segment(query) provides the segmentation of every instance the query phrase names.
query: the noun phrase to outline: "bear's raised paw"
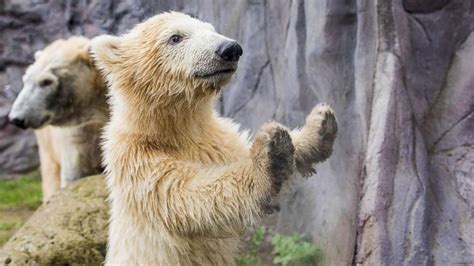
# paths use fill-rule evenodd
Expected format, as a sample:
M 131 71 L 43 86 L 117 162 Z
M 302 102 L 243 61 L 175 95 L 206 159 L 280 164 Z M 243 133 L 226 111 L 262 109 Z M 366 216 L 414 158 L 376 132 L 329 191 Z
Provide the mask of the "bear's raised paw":
M 312 126 L 318 128 L 319 135 L 322 137 L 322 142 L 324 143 L 331 144 L 332 148 L 332 143 L 335 139 L 337 134 L 337 124 L 335 116 L 333 110 L 326 103 L 322 103 L 314 107 L 311 113 L 308 117 L 306 121 L 308 126 Z
M 294 154 L 295 150 L 288 130 L 276 122 L 266 122 L 257 133 L 252 146 L 252 157 L 254 162 L 265 171 L 270 178 L 272 183 L 272 192 L 277 193 L 279 192 L 284 181 L 288 179 L 294 172 Z
M 321 103 L 314 107 L 312 111 L 306 119 L 305 125 L 301 131 L 299 147 L 300 149 L 297 153 L 297 158 L 296 163 L 298 171 L 304 176 L 307 177 L 315 173 L 313 166 L 313 164 L 324 161 L 331 156 L 333 149 L 333 145 L 337 135 L 337 122 L 333 110 L 325 103 Z

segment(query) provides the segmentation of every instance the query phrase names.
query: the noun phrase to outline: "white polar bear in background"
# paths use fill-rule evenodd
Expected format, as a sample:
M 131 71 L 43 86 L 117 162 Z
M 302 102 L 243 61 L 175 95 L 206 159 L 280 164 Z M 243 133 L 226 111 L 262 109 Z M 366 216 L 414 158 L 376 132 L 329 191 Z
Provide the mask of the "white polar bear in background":
M 103 126 L 108 119 L 108 107 L 106 101 L 106 87 L 89 56 L 88 49 L 90 40 L 83 37 L 72 37 L 66 40 L 57 40 L 42 50 L 35 53 L 35 62 L 28 67 L 23 77 L 23 87 L 15 101 L 9 114 L 10 122 L 23 129 L 30 128 L 34 129 L 39 148 L 43 193 L 43 200 L 48 199 L 54 192 L 79 178 L 101 172 L 100 134 Z

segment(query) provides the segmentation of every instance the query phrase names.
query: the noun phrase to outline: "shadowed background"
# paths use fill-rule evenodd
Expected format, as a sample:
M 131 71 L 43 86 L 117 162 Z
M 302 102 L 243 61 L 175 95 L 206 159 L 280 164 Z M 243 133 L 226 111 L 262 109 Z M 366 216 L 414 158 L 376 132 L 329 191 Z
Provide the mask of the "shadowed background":
M 442 265 L 474 262 L 473 186 L 474 144 L 474 33 L 474 0 L 398 0 L 390 1 L 320 0 L 266 1 L 262 0 L 142 1 L 88 1 L 0 0 L 0 154 L 0 176 L 10 176 L 38 167 L 38 158 L 35 141 L 31 131 L 20 131 L 7 124 L 7 116 L 13 97 L 22 87 L 21 77 L 26 66 L 33 62 L 33 53 L 58 38 L 79 35 L 91 37 L 104 33 L 120 34 L 148 17 L 165 10 L 180 10 L 214 24 L 219 32 L 237 40 L 243 45 L 244 53 L 234 80 L 224 91 L 217 107 L 222 114 L 233 118 L 247 128 L 254 130 L 266 120 L 275 119 L 291 127 L 303 125 L 304 119 L 315 104 L 325 101 L 332 106 L 338 119 L 339 129 L 333 156 L 327 162 L 317 166 L 318 173 L 306 181 L 302 181 L 281 201 L 282 208 L 276 222 L 277 228 L 284 232 L 299 232 L 307 235 L 324 250 L 326 262 L 333 264 L 361 263 L 365 264 L 424 265 L 436 262 Z M 1 92 L 6 85 L 10 90 Z

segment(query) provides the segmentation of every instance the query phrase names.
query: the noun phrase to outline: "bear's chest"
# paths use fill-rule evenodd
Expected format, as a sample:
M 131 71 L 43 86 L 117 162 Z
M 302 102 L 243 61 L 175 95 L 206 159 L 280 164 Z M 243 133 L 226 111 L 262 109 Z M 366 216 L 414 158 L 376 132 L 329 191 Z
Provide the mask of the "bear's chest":
M 179 155 L 176 157 L 182 159 L 201 163 L 205 165 L 220 164 L 227 164 L 238 161 L 243 159 L 250 158 L 250 154 L 247 143 L 242 141 L 237 134 L 228 134 L 216 134 L 211 137 L 202 138 L 194 141 L 185 147 L 184 147 L 178 151 Z
M 205 165 L 218 164 L 226 164 L 231 163 L 244 158 L 248 155 L 248 151 L 239 147 L 234 145 L 230 145 L 224 141 L 208 141 L 196 143 L 191 147 L 185 150 L 181 151 L 182 157 L 186 160 L 193 161 L 201 163 Z

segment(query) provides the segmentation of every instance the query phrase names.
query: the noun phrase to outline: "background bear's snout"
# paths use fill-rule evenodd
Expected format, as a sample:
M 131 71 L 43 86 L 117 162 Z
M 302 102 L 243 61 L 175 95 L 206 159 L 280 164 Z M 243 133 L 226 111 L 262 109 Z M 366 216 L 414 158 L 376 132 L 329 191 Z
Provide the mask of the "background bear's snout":
M 27 127 L 26 121 L 24 119 L 18 118 L 9 118 L 9 123 L 13 124 L 14 125 L 19 128 L 24 129 L 28 128 Z
M 225 61 L 234 62 L 238 61 L 240 56 L 244 53 L 243 52 L 242 48 L 237 42 L 233 41 L 226 41 L 221 44 L 216 51 L 216 54 Z

